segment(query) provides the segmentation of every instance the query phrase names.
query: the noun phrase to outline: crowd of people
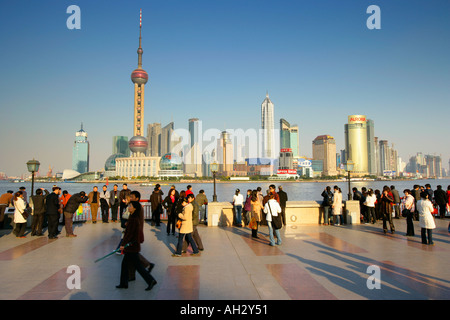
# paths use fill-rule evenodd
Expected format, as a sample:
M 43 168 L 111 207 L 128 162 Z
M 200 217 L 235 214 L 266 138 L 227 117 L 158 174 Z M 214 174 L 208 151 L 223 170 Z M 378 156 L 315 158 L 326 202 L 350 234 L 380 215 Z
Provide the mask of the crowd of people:
M 434 217 L 441 219 L 445 218 L 447 212 L 450 212 L 450 185 L 445 192 L 440 184 L 433 192 L 430 183 L 424 186 L 414 185 L 412 189 L 403 189 L 404 196 L 401 196 L 394 186 L 384 186 L 382 190 L 374 190 L 370 188 L 362 187 L 360 192 L 355 186 L 352 190 L 352 200 L 359 201 L 360 207 L 360 218 L 362 223 L 375 223 L 379 220 L 383 220 L 383 230 L 386 234 L 388 223 L 391 233 L 395 233 L 395 228 L 394 219 L 406 218 L 407 225 L 406 236 L 414 236 L 414 220 L 419 221 L 419 225 L 421 229 L 422 244 L 434 245 L 432 238 L 432 230 L 436 228 Z M 323 198 L 322 205 L 324 209 L 323 222 L 324 225 L 338 225 L 337 216 L 343 224 L 342 203 L 342 192 L 338 186 L 334 186 L 334 192 L 331 191 L 331 187 L 327 186 L 321 194 Z
M 92 223 L 96 225 L 99 211 L 103 223 L 119 223 L 123 229 L 123 235 L 117 249 L 124 255 L 121 267 L 120 283 L 116 288 L 127 288 L 129 281 L 135 280 L 136 270 L 148 284 L 146 290 L 150 290 L 157 283 L 150 273 L 154 265 L 141 254 L 141 245 L 144 241 L 144 217 L 140 192 L 130 190 L 125 182 L 119 192 L 117 184 L 110 192 L 104 185 L 101 191 L 95 186 L 88 195 L 83 191 L 72 195 L 55 185 L 50 192 L 41 187 L 28 199 L 24 186 L 16 192 L 10 191 L 0 196 L 0 227 L 3 227 L 6 206 L 14 206 L 14 234 L 19 238 L 24 238 L 28 215 L 32 215 L 31 236 L 43 236 L 43 229 L 47 227 L 48 239 L 56 239 L 60 231 L 58 225 L 63 224 L 67 237 L 77 237 L 73 232 L 73 217 L 84 202 L 90 206 Z M 384 186 L 381 191 L 363 187 L 360 192 L 355 186 L 352 191 L 352 200 L 359 201 L 361 223 L 375 223 L 379 220 L 383 220 L 383 232 L 387 233 L 387 223 L 391 232 L 395 232 L 394 219 L 407 218 L 407 236 L 414 236 L 414 220 L 418 221 L 421 228 L 422 243 L 433 246 L 432 231 L 436 226 L 433 215 L 442 220 L 449 210 L 450 185 L 445 192 L 439 184 L 434 192 L 428 184 L 423 187 L 416 185 L 411 189 L 403 190 L 404 197 L 392 186 Z M 204 248 L 197 226 L 202 223 L 207 224 L 207 207 L 208 201 L 203 189 L 195 196 L 191 184 L 184 190 L 179 191 L 172 185 L 166 196 L 158 183 L 156 184 L 149 200 L 151 207 L 151 225 L 161 227 L 161 215 L 166 210 L 167 215 L 166 232 L 168 237 L 175 236 L 178 229 L 178 239 L 172 257 L 180 257 L 190 245 L 195 256 Z M 280 231 L 286 224 L 286 204 L 289 198 L 281 185 L 277 187 L 271 183 L 264 196 L 261 187 L 247 190 L 245 197 L 238 188 L 231 200 L 233 207 L 233 225 L 238 228 L 245 227 L 251 228 L 252 238 L 258 239 L 259 226 L 267 224 L 269 231 L 269 242 L 270 246 L 281 245 L 282 241 Z M 344 223 L 342 190 L 336 185 L 332 190 L 328 185 L 322 193 L 323 225 L 340 225 Z

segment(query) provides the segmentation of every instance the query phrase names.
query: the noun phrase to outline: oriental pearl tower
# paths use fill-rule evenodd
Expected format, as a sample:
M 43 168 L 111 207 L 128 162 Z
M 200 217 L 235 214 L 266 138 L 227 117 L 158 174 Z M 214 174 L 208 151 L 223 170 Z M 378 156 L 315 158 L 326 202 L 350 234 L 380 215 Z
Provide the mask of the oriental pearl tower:
M 134 70 L 131 74 L 131 79 L 134 84 L 134 117 L 133 136 L 129 142 L 129 147 L 134 156 L 144 156 L 147 150 L 148 144 L 147 139 L 142 135 L 144 115 L 144 87 L 148 80 L 148 73 L 142 69 L 142 58 L 143 50 L 141 44 L 142 36 L 141 38 L 142 20 L 142 9 L 140 12 L 139 37 L 139 47 L 137 51 L 138 55 L 138 68 Z

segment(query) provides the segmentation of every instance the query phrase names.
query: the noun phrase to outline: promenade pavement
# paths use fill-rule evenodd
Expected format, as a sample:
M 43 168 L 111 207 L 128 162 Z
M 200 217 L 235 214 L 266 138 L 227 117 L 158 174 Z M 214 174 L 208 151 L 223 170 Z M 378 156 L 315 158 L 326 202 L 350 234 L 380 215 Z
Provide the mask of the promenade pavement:
M 200 255 L 193 255 L 190 249 L 180 257 L 171 257 L 178 238 L 166 234 L 164 222 L 159 228 L 146 223 L 144 228 L 145 242 L 142 246 L 142 254 L 156 265 L 152 272 L 158 283 L 151 291 L 145 291 L 146 284 L 137 273 L 135 281 L 129 283 L 129 289 L 116 289 L 119 279 L 122 256 L 115 254 L 99 262 L 94 261 L 115 249 L 121 237 L 121 229 L 119 223 L 76 223 L 74 227 L 77 238 L 66 238 L 63 226 L 59 239 L 50 240 L 46 237 L 32 237 L 28 234 L 25 239 L 16 238 L 10 230 L 0 230 L 0 273 L 2 284 L 0 300 L 177 300 L 336 300 L 450 300 L 450 240 L 448 230 L 449 219 L 436 220 L 437 227 L 433 232 L 435 246 L 422 245 L 418 223 L 414 221 L 416 237 L 405 237 L 406 219 L 394 219 L 396 234 L 383 234 L 381 221 L 373 224 L 334 226 L 312 225 L 282 228 L 282 245 L 273 247 L 269 245 L 267 227 L 260 227 L 260 240 L 253 240 L 249 228 L 198 226 L 205 249 Z M 70 288 L 71 284 L 76 284 L 75 277 L 80 274 L 80 288 Z M 73 272 L 70 266 L 79 266 L 79 272 Z M 380 279 L 378 288 L 375 279 Z

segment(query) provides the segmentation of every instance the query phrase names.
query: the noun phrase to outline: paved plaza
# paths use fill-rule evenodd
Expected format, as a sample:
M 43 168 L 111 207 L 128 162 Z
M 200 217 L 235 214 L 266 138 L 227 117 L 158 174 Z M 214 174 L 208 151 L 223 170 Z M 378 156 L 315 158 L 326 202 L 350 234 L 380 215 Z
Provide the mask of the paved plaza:
M 122 256 L 115 254 L 96 263 L 94 261 L 115 249 L 121 237 L 121 229 L 119 223 L 76 223 L 74 227 L 77 238 L 66 238 L 64 228 L 57 240 L 50 240 L 46 237 L 32 237 L 28 234 L 25 239 L 16 238 L 9 229 L 0 231 L 0 272 L 2 281 L 1 300 L 178 300 L 424 300 L 450 299 L 450 240 L 448 230 L 449 219 L 436 220 L 437 227 L 433 232 L 435 246 L 421 244 L 419 225 L 414 221 L 416 237 L 405 237 L 406 219 L 394 219 L 396 234 L 383 234 L 381 221 L 374 224 L 331 226 L 312 225 L 282 228 L 282 246 L 269 246 L 267 227 L 260 227 L 260 239 L 253 240 L 249 228 L 198 226 L 205 249 L 200 255 L 191 255 L 190 247 L 180 258 L 172 257 L 177 239 L 175 235 L 167 236 L 164 223 L 158 228 L 145 223 L 145 242 L 142 247 L 142 254 L 156 265 L 152 272 L 158 283 L 151 291 L 145 291 L 146 284 L 138 274 L 128 289 L 116 289 L 119 279 Z M 71 288 L 70 284 L 76 275 L 80 276 L 80 288 Z

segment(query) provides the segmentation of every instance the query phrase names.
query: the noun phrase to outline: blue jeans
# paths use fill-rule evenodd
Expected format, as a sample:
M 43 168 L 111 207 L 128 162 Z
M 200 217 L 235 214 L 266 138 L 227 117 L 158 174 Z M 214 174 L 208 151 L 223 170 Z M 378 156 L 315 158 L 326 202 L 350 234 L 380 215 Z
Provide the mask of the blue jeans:
M 273 233 L 274 231 L 277 238 L 277 245 L 281 245 L 281 238 L 280 234 L 279 229 L 274 229 L 271 221 L 267 221 L 268 226 L 269 230 L 270 245 L 275 245 L 275 242 Z
M 234 207 L 236 216 L 235 223 L 238 225 L 242 225 L 242 219 L 241 221 L 242 211 L 242 207 L 243 209 L 242 205 L 235 205 Z
M 192 234 L 190 233 L 184 234 L 180 233 L 178 239 L 178 241 L 176 253 L 177 255 L 181 255 L 182 251 L 183 243 L 185 236 L 186 238 L 187 242 L 188 241 L 192 248 L 194 253 L 199 253 L 199 251 L 195 242 L 193 239 Z

